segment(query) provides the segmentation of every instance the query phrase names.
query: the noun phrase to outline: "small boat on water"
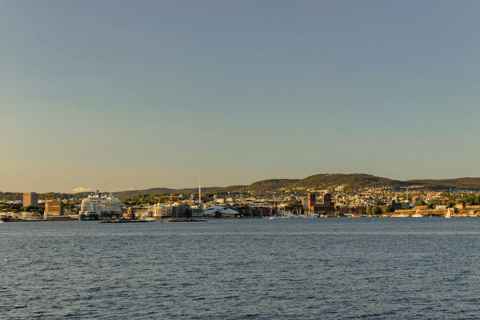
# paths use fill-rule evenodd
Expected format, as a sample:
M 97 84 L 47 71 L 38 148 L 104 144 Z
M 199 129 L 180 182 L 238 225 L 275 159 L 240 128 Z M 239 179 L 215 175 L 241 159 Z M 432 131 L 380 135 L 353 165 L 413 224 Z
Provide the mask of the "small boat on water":
M 419 218 L 423 217 L 423 215 L 419 213 L 415 213 L 415 214 L 411 216 L 414 218 Z
M 395 214 L 397 215 L 393 215 L 390 217 L 397 218 L 401 218 L 410 217 L 410 215 L 406 214 L 397 214 L 399 215 Z
M 448 209 L 446 214 L 445 217 L 446 218 L 451 218 L 451 216 L 450 209 Z

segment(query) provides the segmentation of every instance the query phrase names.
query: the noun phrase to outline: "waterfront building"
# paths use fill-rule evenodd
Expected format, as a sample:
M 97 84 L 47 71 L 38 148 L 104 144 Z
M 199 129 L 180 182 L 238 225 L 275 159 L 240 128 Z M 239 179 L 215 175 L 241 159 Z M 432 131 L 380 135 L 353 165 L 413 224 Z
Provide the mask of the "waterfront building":
M 152 213 L 152 217 L 157 218 L 161 218 L 176 217 L 178 218 L 187 216 L 189 211 L 189 207 L 186 205 L 177 203 L 169 204 L 164 204 L 158 203 L 154 205 L 149 207 L 149 211 Z
M 50 215 L 62 215 L 62 201 L 48 200 L 45 203 L 45 215 L 49 216 Z
M 197 206 L 193 206 L 191 209 L 192 213 L 192 217 L 197 218 L 202 217 L 204 216 L 203 211 L 203 206 L 201 205 Z
M 205 216 L 211 217 L 214 216 L 229 216 L 233 217 L 239 215 L 239 211 L 238 213 L 237 211 L 227 207 L 217 206 L 212 206 L 208 208 L 207 208 L 205 212 Z
M 322 212 L 331 213 L 335 212 L 335 207 L 332 201 L 332 197 L 330 193 L 325 193 L 323 196 L 323 204 L 317 204 L 316 201 L 316 197 L 315 193 L 309 193 L 308 196 L 308 208 L 309 212 L 314 213 Z
M 161 218 L 172 217 L 173 211 L 173 206 L 170 204 L 164 204 L 158 203 L 150 207 L 150 209 L 152 212 L 152 216 L 156 218 Z

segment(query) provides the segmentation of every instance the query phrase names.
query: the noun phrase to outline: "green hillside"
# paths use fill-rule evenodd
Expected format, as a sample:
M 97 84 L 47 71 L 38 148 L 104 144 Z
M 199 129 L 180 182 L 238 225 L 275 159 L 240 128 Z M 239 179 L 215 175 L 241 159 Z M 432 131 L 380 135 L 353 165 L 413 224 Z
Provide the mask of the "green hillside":
M 463 189 L 480 190 L 480 178 L 466 178 L 435 180 L 431 179 L 421 179 L 405 181 L 396 180 L 365 174 L 316 174 L 303 179 L 272 179 L 259 181 L 255 182 L 248 186 L 237 185 L 226 187 L 216 187 L 202 188 L 202 192 L 207 193 L 218 193 L 237 192 L 243 190 L 247 190 L 259 192 L 266 191 L 274 191 L 282 189 L 299 188 L 297 187 L 323 189 L 336 187 L 342 185 L 349 189 L 376 188 L 386 187 L 397 188 L 415 185 L 420 185 L 430 189 L 445 189 L 454 188 Z M 114 192 L 113 195 L 120 198 L 128 198 L 136 195 L 140 195 L 182 193 L 186 195 L 198 193 L 198 188 L 171 189 L 169 188 L 153 188 L 144 190 L 132 190 L 120 192 Z
M 247 187 L 248 189 L 253 191 L 270 190 L 277 190 L 279 189 L 288 187 L 297 182 L 301 180 L 295 179 L 271 179 L 269 180 L 265 180 L 256 182 Z
M 410 180 L 406 182 L 410 185 L 416 184 L 422 185 L 428 188 L 437 189 L 447 189 L 451 188 L 466 189 L 480 189 L 480 178 L 470 178 L 465 178 L 449 179 L 435 180 L 431 179 L 415 180 Z
M 254 191 L 277 190 L 283 188 L 296 188 L 300 187 L 307 188 L 314 188 L 325 189 L 330 187 L 334 187 L 342 185 L 354 189 L 370 187 L 401 187 L 407 185 L 407 183 L 400 181 L 364 174 L 316 174 L 303 179 L 273 179 L 256 182 L 247 187 L 250 190 Z
M 238 185 L 223 187 L 202 187 L 202 193 L 220 193 L 250 191 L 260 192 L 269 191 L 276 191 L 281 189 L 302 188 L 330 189 L 342 185 L 349 189 L 389 187 L 396 188 L 415 185 L 424 187 L 430 189 L 446 189 L 455 188 L 459 189 L 480 190 L 480 178 L 471 178 L 441 179 L 437 180 L 431 179 L 417 179 L 405 181 L 394 180 L 386 178 L 365 174 L 316 174 L 303 179 L 272 179 L 259 181 L 255 182 L 248 186 Z M 177 194 L 181 193 L 187 196 L 192 193 L 197 194 L 199 188 L 185 188 L 181 189 L 161 188 L 152 188 L 143 190 L 130 190 L 112 193 L 115 197 L 124 198 L 141 195 Z M 49 192 L 49 193 L 38 194 L 40 199 L 71 198 L 69 197 L 82 198 L 90 193 L 78 193 L 74 194 Z M 23 197 L 23 193 L 17 192 L 0 192 L 0 200 L 21 200 Z M 106 191 L 101 193 L 110 193 Z
M 355 189 L 371 187 L 400 187 L 406 185 L 406 183 L 401 181 L 365 174 L 317 174 L 301 180 L 294 184 L 295 187 L 312 187 L 325 189 L 326 188 L 343 185 L 349 188 Z

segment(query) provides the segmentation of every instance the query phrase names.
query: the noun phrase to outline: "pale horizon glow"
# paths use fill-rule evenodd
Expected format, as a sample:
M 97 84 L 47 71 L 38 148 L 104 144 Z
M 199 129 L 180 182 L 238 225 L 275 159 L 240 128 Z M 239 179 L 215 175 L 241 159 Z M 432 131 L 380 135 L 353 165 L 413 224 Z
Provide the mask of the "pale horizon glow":
M 480 177 L 480 151 L 475 147 L 479 140 L 480 63 L 479 52 L 480 3 L 476 1 L 341 2 L 337 1 L 250 1 L 232 2 L 207 1 L 115 1 L 81 2 L 24 1 L 0 3 L 0 131 L 2 151 L 0 155 L 0 192 L 72 192 L 79 190 L 123 191 L 156 188 L 196 188 L 200 176 L 204 187 L 243 185 L 266 179 L 302 179 L 318 173 L 363 173 L 399 180 Z

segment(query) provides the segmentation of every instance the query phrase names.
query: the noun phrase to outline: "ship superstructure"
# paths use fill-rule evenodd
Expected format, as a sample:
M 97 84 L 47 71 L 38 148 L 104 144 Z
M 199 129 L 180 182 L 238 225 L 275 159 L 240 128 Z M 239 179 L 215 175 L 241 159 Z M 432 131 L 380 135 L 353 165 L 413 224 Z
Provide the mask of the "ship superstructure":
M 94 194 L 88 195 L 88 197 L 83 199 L 81 203 L 81 209 L 79 213 L 79 220 L 98 220 L 117 219 L 121 217 L 122 213 L 121 207 L 119 199 L 114 197 L 111 195 L 106 196 L 101 194 L 99 190 L 96 190 Z

